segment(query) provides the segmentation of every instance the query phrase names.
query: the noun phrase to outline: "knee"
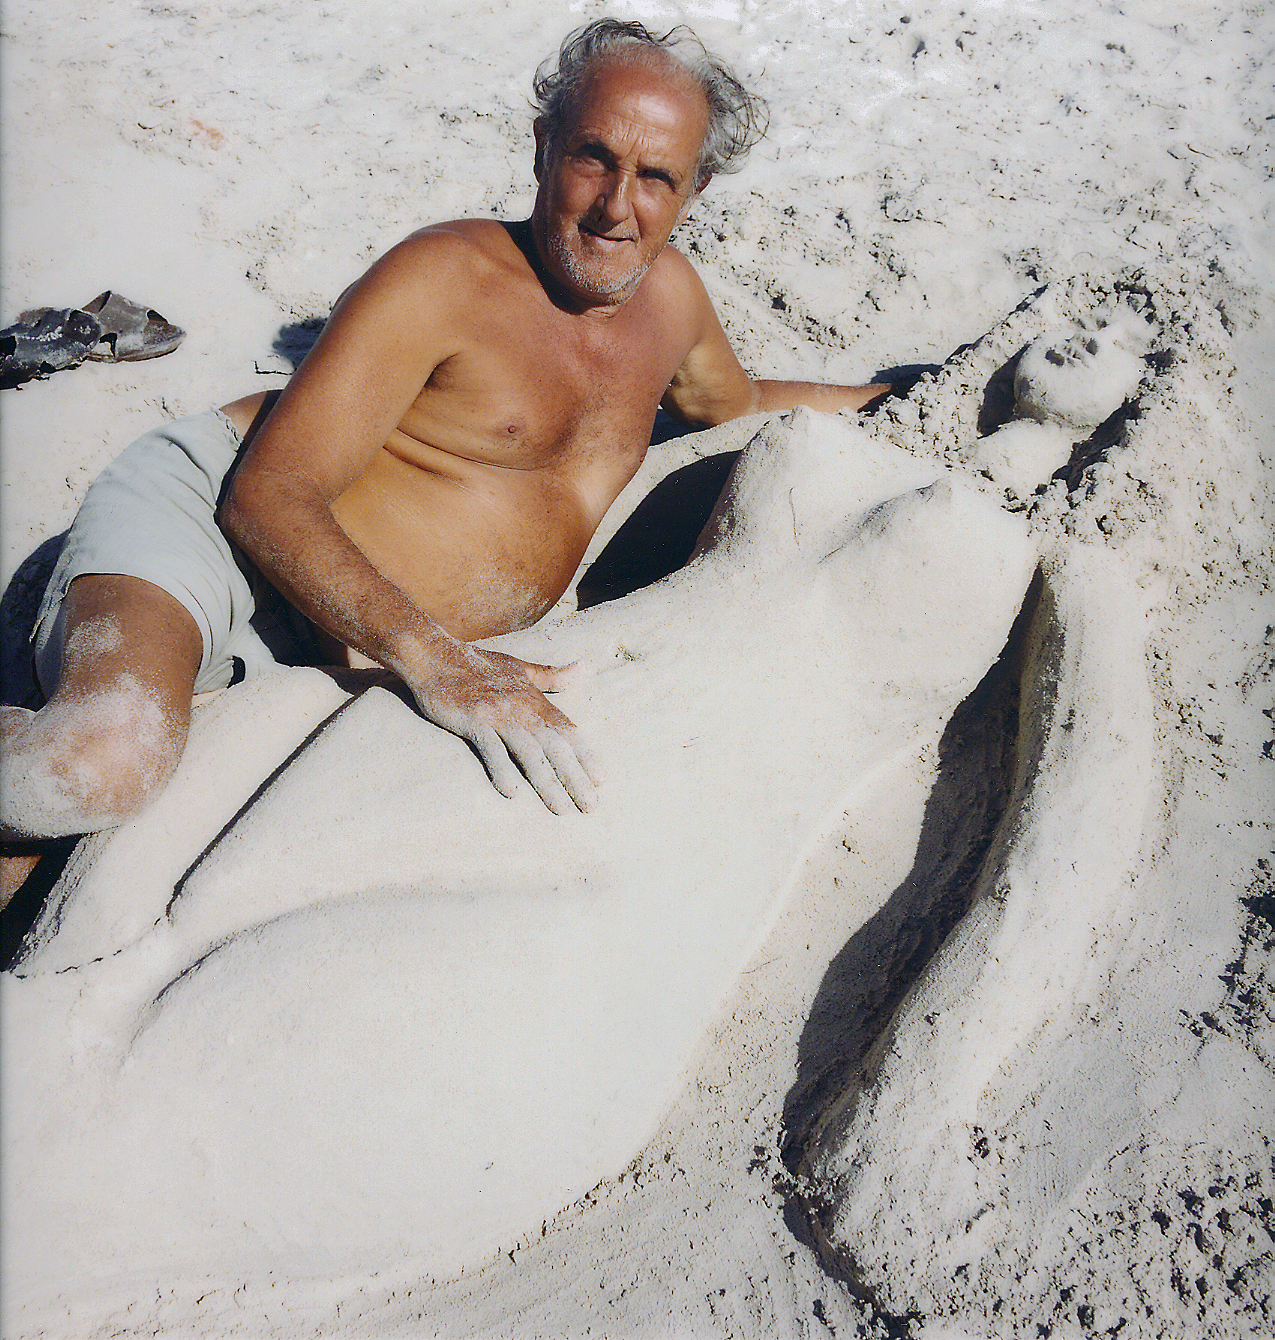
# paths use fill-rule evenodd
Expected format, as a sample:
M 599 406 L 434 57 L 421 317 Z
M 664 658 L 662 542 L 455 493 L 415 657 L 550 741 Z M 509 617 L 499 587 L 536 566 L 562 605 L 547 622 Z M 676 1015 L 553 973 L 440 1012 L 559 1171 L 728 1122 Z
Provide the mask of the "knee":
M 105 816 L 115 816 L 102 828 L 122 821 L 144 806 L 167 783 L 179 760 L 182 742 L 173 742 L 157 710 L 145 704 L 130 705 L 109 721 L 101 723 L 92 732 L 69 737 L 60 760 L 63 773 L 76 792 Z
M 161 706 L 143 694 L 109 694 L 92 702 L 52 703 L 23 722 L 6 716 L 3 776 L 3 828 L 13 836 L 53 837 L 114 827 L 141 809 L 168 782 L 181 756 L 186 732 L 168 720 Z

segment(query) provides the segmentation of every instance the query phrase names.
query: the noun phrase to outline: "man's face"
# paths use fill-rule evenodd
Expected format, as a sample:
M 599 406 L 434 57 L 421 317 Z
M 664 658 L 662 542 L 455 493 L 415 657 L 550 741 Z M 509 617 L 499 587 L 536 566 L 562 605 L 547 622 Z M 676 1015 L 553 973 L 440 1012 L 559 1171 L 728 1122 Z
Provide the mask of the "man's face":
M 689 209 L 696 192 L 695 167 L 707 123 L 707 108 L 701 91 L 671 66 L 625 59 L 600 63 L 587 83 L 571 123 L 564 125 L 546 153 L 544 126 L 537 122 L 539 188 L 533 220 L 538 249 L 554 280 L 593 306 L 617 305 L 628 299 Z

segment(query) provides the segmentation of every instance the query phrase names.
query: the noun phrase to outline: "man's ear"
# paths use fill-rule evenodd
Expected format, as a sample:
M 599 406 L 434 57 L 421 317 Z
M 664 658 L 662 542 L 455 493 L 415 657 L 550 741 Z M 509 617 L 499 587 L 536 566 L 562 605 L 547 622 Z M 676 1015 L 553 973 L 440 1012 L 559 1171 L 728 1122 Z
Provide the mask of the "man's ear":
M 712 174 L 706 174 L 698 183 L 681 208 L 675 226 L 679 226 L 686 221 L 693 206 L 712 178 Z
M 545 117 L 542 115 L 535 118 L 533 122 L 533 132 L 535 139 L 535 154 L 533 168 L 534 176 L 538 183 L 542 178 L 550 138 L 549 127 Z

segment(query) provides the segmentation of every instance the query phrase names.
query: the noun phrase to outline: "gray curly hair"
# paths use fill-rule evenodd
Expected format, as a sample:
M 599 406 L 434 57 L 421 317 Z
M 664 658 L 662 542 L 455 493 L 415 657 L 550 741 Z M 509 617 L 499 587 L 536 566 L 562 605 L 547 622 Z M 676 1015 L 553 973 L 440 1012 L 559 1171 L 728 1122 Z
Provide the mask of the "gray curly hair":
M 658 37 L 639 22 L 602 18 L 574 30 L 564 39 L 555 62 L 552 56 L 539 66 L 532 87 L 547 133 L 547 149 L 552 153 L 557 133 L 568 123 L 594 65 L 604 56 L 666 54 L 685 70 L 700 87 L 708 104 L 709 122 L 696 167 L 697 186 L 710 176 L 739 170 L 749 149 L 764 136 L 769 119 L 765 101 L 750 93 L 728 67 L 708 51 L 690 30 L 681 24 Z

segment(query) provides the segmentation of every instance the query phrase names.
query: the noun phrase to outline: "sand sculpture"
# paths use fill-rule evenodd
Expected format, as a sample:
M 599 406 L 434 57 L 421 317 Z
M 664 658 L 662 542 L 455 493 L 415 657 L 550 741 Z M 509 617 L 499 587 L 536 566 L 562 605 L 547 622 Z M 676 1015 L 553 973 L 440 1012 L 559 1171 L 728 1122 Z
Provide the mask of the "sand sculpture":
M 693 562 L 661 584 L 501 643 L 583 668 L 565 706 L 609 759 L 605 801 L 591 816 L 560 816 L 496 795 L 464 743 L 431 728 L 384 687 L 349 700 L 318 671 L 286 673 L 225 696 L 166 798 L 111 839 L 56 915 L 60 928 L 27 957 L 9 1008 L 102 1093 L 91 1128 L 64 1131 L 58 1167 L 89 1161 L 112 1170 L 75 1240 L 99 1264 L 108 1245 L 132 1259 L 252 1262 L 329 1253 L 354 1266 L 407 1255 L 439 1270 L 471 1263 L 629 1161 L 652 1130 L 712 1009 L 764 929 L 805 844 L 846 791 L 899 751 L 934 733 L 1001 650 L 1035 565 L 1025 525 L 990 496 L 867 437 L 849 421 L 802 412 L 764 427 L 745 450 Z M 162 847 L 171 861 L 183 811 L 204 806 L 204 778 L 219 756 L 240 751 L 298 690 L 331 715 L 319 733 L 213 843 L 184 848 L 179 879 L 146 880 L 142 852 Z M 61 1004 L 63 1037 L 93 1033 L 92 1060 L 48 1036 Z M 56 1199 L 46 1158 L 20 1194 Z M 354 780 L 367 799 L 349 808 Z
M 1060 1045 L 1115 953 L 1092 955 L 1121 922 L 1155 766 L 1144 654 L 1146 598 L 1102 538 L 1137 533 L 1137 522 L 1113 502 L 1096 537 L 1071 531 L 1065 474 L 1092 470 L 1090 497 L 1101 494 L 1103 455 L 1072 408 L 1048 421 L 974 433 L 973 410 L 1027 343 L 1115 304 L 1151 344 L 1146 285 L 1074 286 L 1030 303 L 871 429 L 802 411 L 755 430 L 689 565 L 656 585 L 500 641 L 509 651 L 559 663 L 580 660 L 563 708 L 592 736 L 611 775 L 598 811 L 554 817 L 528 797 L 506 801 L 492 791 L 468 748 L 424 723 L 388 687 L 291 670 L 225 694 L 203 710 L 170 792 L 133 824 L 84 844 L 5 988 L 6 1048 L 30 1087 L 6 1092 L 11 1204 L 29 1206 L 30 1233 L 6 1245 L 33 1319 L 55 1304 L 66 1278 L 124 1294 L 161 1272 L 169 1280 L 274 1272 L 342 1274 L 406 1261 L 440 1274 L 479 1261 L 633 1158 L 676 1088 L 687 1055 L 743 961 L 760 940 L 806 847 L 854 789 L 871 789 L 874 770 L 934 737 L 1003 647 L 1039 561 L 1046 573 L 1034 651 L 1027 657 L 1038 688 L 1032 747 L 1022 759 L 1016 826 L 988 892 L 900 1013 L 885 1061 L 849 1080 L 808 1144 L 808 1198 L 832 1256 L 862 1272 L 865 1240 L 892 1269 L 898 1234 L 915 1232 L 931 1208 L 892 1200 L 890 1152 L 901 1139 L 934 1142 L 943 1226 L 986 1194 L 958 1160 L 941 1156 L 950 1129 L 968 1130 L 1018 1046 Z M 1055 877 L 1051 823 L 1075 823 L 1084 902 Z M 1132 374 L 1152 376 L 1130 334 L 1100 368 L 1125 399 Z M 970 1017 L 1009 1006 L 1016 1018 L 990 1055 Z M 997 443 L 1006 433 L 1038 447 L 1033 486 Z M 1048 420 L 1058 392 L 1024 375 L 1018 397 Z M 960 1265 L 954 1227 L 925 1261 L 933 1274 Z M 1066 968 L 1040 982 L 1026 965 L 1053 946 Z M 1089 1164 L 1048 1174 L 1064 1197 Z M 916 1084 L 946 1096 L 908 1111 Z M 1101 785 L 1076 792 L 1079 771 L 1097 768 Z
M 994 1334 L 1155 1326 L 1158 1333 L 1236 1335 L 1260 1332 L 1270 1281 L 1269 1041 L 1263 1041 L 1262 921 L 1243 891 L 1243 843 L 1209 792 L 1219 779 L 1269 793 L 1258 758 L 1223 751 L 1223 733 L 1242 735 L 1269 688 L 1270 660 L 1231 665 L 1215 652 L 1195 665 L 1191 618 L 1236 620 L 1238 649 L 1269 612 L 1250 604 L 1245 573 L 1270 547 L 1256 511 L 1245 509 L 1243 433 L 1228 402 L 1226 337 L 1194 277 L 1136 275 L 1111 284 L 1084 280 L 1046 290 L 943 371 L 885 426 L 885 435 L 983 470 L 1028 514 L 1041 554 L 1042 594 L 1022 647 L 1022 692 L 1013 795 L 967 893 L 973 905 L 794 1153 L 813 1225 L 831 1266 L 888 1315 L 981 1312 Z M 1012 424 L 971 442 L 972 388 L 999 366 L 981 414 L 1004 414 L 1008 354 L 1042 324 L 1114 301 L 1118 349 L 1146 351 L 1140 395 L 1119 411 L 1130 357 L 1110 360 L 1111 381 L 1090 412 L 1052 412 L 1050 342 L 1031 344 L 1016 364 L 1015 390 L 1044 423 Z M 1211 760 L 1193 757 L 1186 723 L 1229 680 L 1240 688 Z M 1046 488 L 1024 489 L 1023 459 L 1033 447 L 1047 455 L 1054 422 L 1068 443 Z M 1216 527 L 1200 524 L 1201 498 L 1233 498 Z M 1088 433 L 1084 421 L 1115 409 L 1115 417 Z

